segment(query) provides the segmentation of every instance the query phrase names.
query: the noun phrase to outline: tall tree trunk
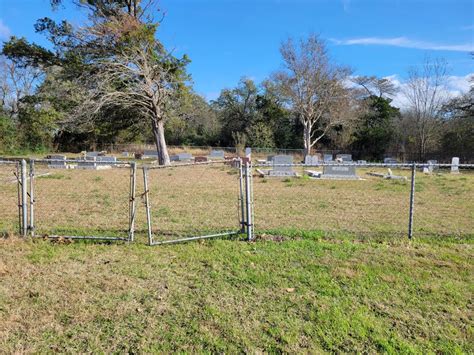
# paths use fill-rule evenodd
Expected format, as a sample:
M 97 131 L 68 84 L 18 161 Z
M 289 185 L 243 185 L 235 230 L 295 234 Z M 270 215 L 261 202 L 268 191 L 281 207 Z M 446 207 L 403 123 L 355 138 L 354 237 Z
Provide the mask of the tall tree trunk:
M 311 129 L 308 124 L 304 124 L 304 133 L 303 131 L 304 137 L 304 148 L 305 146 L 304 153 L 305 157 L 311 154 Z
M 170 165 L 170 160 L 165 139 L 164 132 L 164 125 L 163 120 L 152 120 L 152 129 L 154 140 L 157 150 L 158 157 L 158 161 L 159 165 Z

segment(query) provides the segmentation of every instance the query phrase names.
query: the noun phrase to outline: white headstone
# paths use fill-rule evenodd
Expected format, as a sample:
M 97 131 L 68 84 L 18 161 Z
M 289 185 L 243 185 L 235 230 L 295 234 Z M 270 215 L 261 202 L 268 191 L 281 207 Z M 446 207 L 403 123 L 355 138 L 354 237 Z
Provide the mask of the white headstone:
M 454 157 L 452 158 L 451 167 L 451 173 L 457 174 L 458 172 L 459 174 L 459 164 L 460 162 L 459 157 Z

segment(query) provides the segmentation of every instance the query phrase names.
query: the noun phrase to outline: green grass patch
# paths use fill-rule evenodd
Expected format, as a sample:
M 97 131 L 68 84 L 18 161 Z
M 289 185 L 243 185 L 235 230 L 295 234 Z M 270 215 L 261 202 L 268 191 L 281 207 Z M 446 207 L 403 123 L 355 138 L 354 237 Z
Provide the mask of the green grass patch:
M 0 344 L 5 352 L 25 351 L 32 352 L 136 352 L 256 352 L 317 353 L 321 352 L 472 353 L 472 321 L 469 311 L 472 295 L 473 241 L 453 238 L 420 238 L 410 242 L 405 239 L 373 238 L 356 238 L 350 235 L 329 235 L 323 232 L 288 229 L 268 231 L 251 243 L 238 239 L 227 239 L 154 247 L 137 244 L 94 244 L 88 243 L 56 244 L 46 241 L 24 242 L 3 241 L 0 250 L 2 285 L 0 292 L 0 314 L 5 331 L 0 336 Z

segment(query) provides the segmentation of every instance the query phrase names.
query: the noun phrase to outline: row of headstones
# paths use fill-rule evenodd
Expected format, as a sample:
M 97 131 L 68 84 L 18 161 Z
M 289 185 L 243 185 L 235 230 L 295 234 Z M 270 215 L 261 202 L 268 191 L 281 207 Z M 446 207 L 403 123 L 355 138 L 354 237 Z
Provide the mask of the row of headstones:
M 208 160 L 214 160 L 225 159 L 225 152 L 222 150 L 212 150 L 208 156 L 199 156 L 193 157 L 193 155 L 185 152 L 170 156 L 170 161 L 190 161 L 194 159 L 196 163 L 197 162 L 204 162 Z M 153 158 L 158 159 L 158 153 L 154 150 L 145 150 L 142 158 Z
M 273 163 L 273 169 L 269 173 L 270 176 L 294 176 L 296 175 L 291 166 L 293 163 L 293 156 L 289 155 L 279 155 L 275 156 L 270 156 L 266 158 Z M 322 177 L 328 177 L 357 178 L 355 165 L 350 166 L 324 165 Z M 423 171 L 430 173 L 435 169 L 439 167 L 437 160 L 428 160 L 428 165 L 423 166 Z M 319 165 L 319 156 L 315 155 L 313 156 L 306 156 L 305 161 L 305 165 Z M 451 173 L 459 173 L 459 157 L 453 157 L 451 164 Z M 352 162 L 352 158 L 350 154 L 342 154 L 336 156 L 337 161 L 348 162 Z M 399 162 L 393 158 L 384 158 L 384 164 L 395 164 Z M 357 163 L 362 164 L 366 164 L 366 161 L 357 160 Z M 326 163 L 333 160 L 325 160 Z M 329 154 L 327 158 L 329 159 Z
M 66 162 L 67 158 L 65 155 L 50 155 L 46 158 L 52 161 L 47 166 L 51 168 L 68 169 L 74 168 L 79 169 L 106 169 L 112 166 L 105 163 L 117 163 L 117 158 L 113 156 L 106 156 L 100 155 L 96 152 L 90 152 L 85 155 L 85 157 L 76 159 L 71 165 Z
M 269 171 L 268 176 L 296 176 L 297 174 L 293 170 L 291 165 L 293 164 L 293 156 L 289 155 L 277 155 L 275 156 L 269 156 L 267 159 L 273 163 L 273 169 Z M 356 172 L 355 166 L 346 166 L 328 165 L 323 167 L 323 172 L 321 176 L 323 178 L 333 178 L 354 179 L 358 179 Z M 306 165 L 314 165 L 318 164 L 319 160 L 315 163 L 313 159 L 309 164 L 308 160 L 304 160 Z M 350 158 L 352 162 L 352 157 L 349 155 L 345 155 L 346 163 Z M 315 172 L 310 172 L 315 176 L 320 176 Z M 343 157 L 337 157 L 337 159 L 341 159 Z

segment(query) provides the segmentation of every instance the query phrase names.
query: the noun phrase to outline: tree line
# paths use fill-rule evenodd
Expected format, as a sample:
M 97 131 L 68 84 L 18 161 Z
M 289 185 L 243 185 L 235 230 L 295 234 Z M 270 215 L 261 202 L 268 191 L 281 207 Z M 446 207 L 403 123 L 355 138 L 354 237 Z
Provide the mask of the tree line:
M 474 90 L 453 99 L 446 92 L 447 64 L 443 59 L 427 59 L 420 65 L 410 69 L 402 93 L 390 80 L 373 76 L 354 76 L 350 68 L 336 63 L 331 57 L 325 41 L 316 34 L 297 39 L 289 38 L 280 45 L 282 67 L 259 84 L 244 76 L 234 88 L 224 88 L 217 99 L 208 102 L 193 90 L 191 74 L 186 70 L 190 60 L 186 55 L 177 58 L 158 39 L 162 19 L 155 0 L 69 0 L 81 11 L 87 11 L 89 22 L 78 28 L 66 21 L 56 22 L 49 18 L 39 19 L 34 26 L 37 32 L 46 36 L 51 45 L 47 49 L 23 38 L 12 37 L 3 44 L 0 63 L 0 152 L 8 154 L 26 151 L 79 151 L 92 148 L 96 142 L 117 144 L 126 143 L 154 142 L 161 164 L 169 164 L 168 145 L 197 145 L 304 149 L 306 155 L 319 150 L 342 150 L 355 152 L 358 159 L 380 160 L 387 154 L 399 153 L 413 160 L 424 160 L 431 156 L 459 156 L 466 160 L 474 157 Z M 401 109 L 393 106 L 392 98 L 398 94 L 405 98 L 406 105 Z M 52 7 L 65 6 L 65 1 L 51 0 Z

